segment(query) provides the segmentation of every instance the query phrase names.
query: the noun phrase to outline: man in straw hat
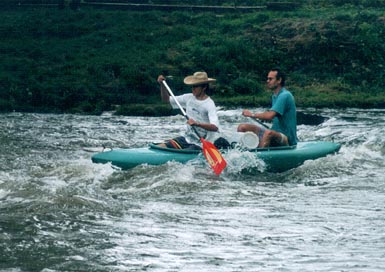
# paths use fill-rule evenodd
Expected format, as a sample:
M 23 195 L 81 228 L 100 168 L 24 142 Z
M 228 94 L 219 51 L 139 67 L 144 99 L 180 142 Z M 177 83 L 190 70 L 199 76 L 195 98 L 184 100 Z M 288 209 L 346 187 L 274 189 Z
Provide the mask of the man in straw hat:
M 186 113 L 189 118 L 187 122 L 186 131 L 185 135 L 172 139 L 160 144 L 161 146 L 179 149 L 200 149 L 200 140 L 191 127 L 194 126 L 200 136 L 209 141 L 213 141 L 217 138 L 219 123 L 215 104 L 207 93 L 210 88 L 210 84 L 217 80 L 208 77 L 206 72 L 195 72 L 194 74 L 184 78 L 184 83 L 190 87 L 191 85 L 192 93 L 185 94 L 175 97 L 178 102 L 186 111 Z M 169 94 L 162 82 L 166 79 L 163 75 L 159 75 L 158 80 L 160 87 L 162 101 L 167 103 L 169 102 L 173 108 L 178 108 L 178 106 L 174 99 Z

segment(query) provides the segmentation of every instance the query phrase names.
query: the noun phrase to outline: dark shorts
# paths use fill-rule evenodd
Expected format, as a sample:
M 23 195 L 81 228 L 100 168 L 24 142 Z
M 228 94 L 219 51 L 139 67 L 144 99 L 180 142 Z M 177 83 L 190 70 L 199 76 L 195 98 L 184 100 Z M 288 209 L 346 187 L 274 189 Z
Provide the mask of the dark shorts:
M 164 143 L 168 148 L 181 149 L 200 150 L 201 148 L 200 146 L 193 144 L 188 143 L 184 137 L 180 136 L 173 139 L 169 140 Z
M 262 139 L 264 134 L 266 130 L 266 128 L 264 127 L 259 127 L 260 129 L 258 134 L 259 142 L 262 142 Z

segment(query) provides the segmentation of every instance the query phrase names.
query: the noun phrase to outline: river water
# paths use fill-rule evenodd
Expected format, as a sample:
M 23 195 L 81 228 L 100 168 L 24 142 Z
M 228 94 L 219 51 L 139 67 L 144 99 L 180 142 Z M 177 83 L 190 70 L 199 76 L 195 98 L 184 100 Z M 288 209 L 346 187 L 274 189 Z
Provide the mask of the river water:
M 385 110 L 336 109 L 300 109 L 303 113 L 326 117 L 323 123 L 316 125 L 301 124 L 297 127 L 300 140 L 325 140 L 338 142 L 343 145 L 338 154 L 307 162 L 298 168 L 282 173 L 268 173 L 256 162 L 233 153 L 226 154 L 229 166 L 218 178 L 204 162 L 192 162 L 185 165 L 173 162 L 160 166 L 142 165 L 127 171 L 116 170 L 109 165 L 93 164 L 90 159 L 94 151 L 107 147 L 138 147 L 180 134 L 185 121 L 181 115 L 157 118 L 114 116 L 108 113 L 98 116 L 10 113 L 0 115 L 0 140 L 2 151 L 0 155 L 0 271 L 271 271 L 385 271 Z M 224 135 L 232 134 L 239 122 L 251 121 L 240 116 L 241 109 L 219 110 Z M 253 163 L 259 171 L 245 172 L 239 169 L 247 167 Z

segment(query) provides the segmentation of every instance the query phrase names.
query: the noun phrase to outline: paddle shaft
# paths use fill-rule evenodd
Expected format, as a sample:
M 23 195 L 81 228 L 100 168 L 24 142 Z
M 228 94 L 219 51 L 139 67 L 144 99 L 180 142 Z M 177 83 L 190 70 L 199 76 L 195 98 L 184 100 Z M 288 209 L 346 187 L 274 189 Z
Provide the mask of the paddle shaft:
M 269 127 L 265 124 L 259 120 L 257 119 L 252 117 L 250 117 L 254 119 L 252 120 L 254 120 L 265 128 L 268 129 L 270 129 L 270 127 Z

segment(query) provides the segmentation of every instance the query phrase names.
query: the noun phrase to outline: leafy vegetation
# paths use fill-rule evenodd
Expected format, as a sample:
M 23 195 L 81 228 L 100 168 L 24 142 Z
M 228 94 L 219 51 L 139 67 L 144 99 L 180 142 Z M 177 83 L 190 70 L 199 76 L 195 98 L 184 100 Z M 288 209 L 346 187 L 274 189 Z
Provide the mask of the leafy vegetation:
M 287 86 L 294 93 L 298 106 L 327 107 L 384 107 L 385 101 L 384 89 L 385 37 L 385 0 L 325 1 L 297 1 L 301 6 L 291 11 L 277 11 L 265 10 L 249 13 L 224 13 L 181 11 L 148 11 L 106 10 L 82 7 L 78 10 L 37 7 L 8 8 L 0 11 L 0 111 L 82 112 L 95 114 L 118 107 L 118 112 L 122 114 L 153 115 L 170 113 L 160 102 L 157 80 L 158 73 L 170 76 L 168 82 L 174 90 L 189 91 L 183 84 L 183 77 L 198 70 L 204 70 L 218 81 L 214 98 L 218 105 L 229 106 L 266 105 L 270 102 L 269 95 L 264 89 L 266 73 L 272 66 L 280 66 L 288 72 Z M 267 1 L 200 1 L 206 5 L 219 4 L 260 5 Z

